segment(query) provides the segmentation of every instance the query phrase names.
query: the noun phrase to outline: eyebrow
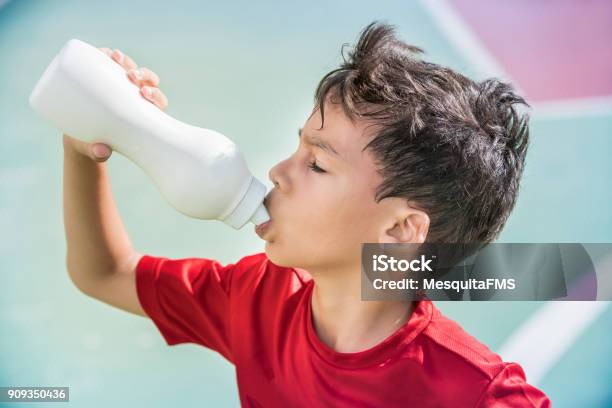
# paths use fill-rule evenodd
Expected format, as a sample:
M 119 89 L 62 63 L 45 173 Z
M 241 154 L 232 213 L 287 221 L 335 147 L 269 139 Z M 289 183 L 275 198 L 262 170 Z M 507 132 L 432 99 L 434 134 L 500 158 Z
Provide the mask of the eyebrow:
M 305 138 L 306 138 L 306 142 L 310 144 L 320 148 L 323 150 L 333 154 L 340 157 L 340 155 L 333 147 L 330 143 L 324 140 L 318 136 L 304 134 Z M 302 128 L 298 128 L 298 138 L 302 139 Z

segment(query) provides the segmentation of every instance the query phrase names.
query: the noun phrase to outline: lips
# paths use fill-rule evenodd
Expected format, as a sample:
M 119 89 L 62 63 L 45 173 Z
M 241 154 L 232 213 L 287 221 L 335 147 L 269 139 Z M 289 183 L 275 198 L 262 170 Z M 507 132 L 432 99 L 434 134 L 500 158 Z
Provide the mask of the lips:
M 271 220 L 270 220 L 256 226 L 255 229 L 256 234 L 262 239 L 264 239 L 264 236 L 271 222 Z

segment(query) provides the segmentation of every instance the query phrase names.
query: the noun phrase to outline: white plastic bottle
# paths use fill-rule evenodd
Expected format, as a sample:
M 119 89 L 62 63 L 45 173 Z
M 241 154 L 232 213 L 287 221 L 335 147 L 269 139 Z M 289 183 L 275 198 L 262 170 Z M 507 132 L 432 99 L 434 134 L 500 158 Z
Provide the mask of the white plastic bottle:
M 162 111 L 141 96 L 138 87 L 129 80 L 124 69 L 100 50 L 80 40 L 72 39 L 66 43 L 44 72 L 31 94 L 29 100 L 31 107 L 63 132 L 82 141 L 105 143 L 137 164 L 154 182 L 165 199 L 176 209 L 187 216 L 203 219 L 218 219 L 237 229 L 250 221 L 257 225 L 270 219 L 263 202 L 266 191 L 265 186 L 251 174 L 242 155 L 234 143 L 223 135 L 212 130 L 196 127 L 177 120 Z

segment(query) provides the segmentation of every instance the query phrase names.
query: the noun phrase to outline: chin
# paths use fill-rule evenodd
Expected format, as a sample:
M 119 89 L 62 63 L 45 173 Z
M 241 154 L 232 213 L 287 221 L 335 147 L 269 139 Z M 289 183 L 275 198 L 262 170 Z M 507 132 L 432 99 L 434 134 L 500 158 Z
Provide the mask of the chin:
M 298 267 L 302 262 L 289 254 L 286 253 L 273 242 L 275 241 L 267 241 L 265 247 L 265 252 L 269 260 L 276 265 L 282 267 Z

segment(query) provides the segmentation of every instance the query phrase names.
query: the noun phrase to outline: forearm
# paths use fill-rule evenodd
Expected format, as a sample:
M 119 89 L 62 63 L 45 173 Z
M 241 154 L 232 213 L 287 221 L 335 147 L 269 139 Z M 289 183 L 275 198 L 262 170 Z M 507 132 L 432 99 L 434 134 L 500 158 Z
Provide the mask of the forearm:
M 63 196 L 64 222 L 67 246 L 67 254 L 66 261 L 69 274 L 74 283 L 83 290 L 94 285 L 102 279 L 116 271 L 122 262 L 126 262 L 134 252 L 128 235 L 124 227 L 113 197 L 105 163 L 98 163 L 78 152 L 69 145 L 64 144 L 64 182 Z

